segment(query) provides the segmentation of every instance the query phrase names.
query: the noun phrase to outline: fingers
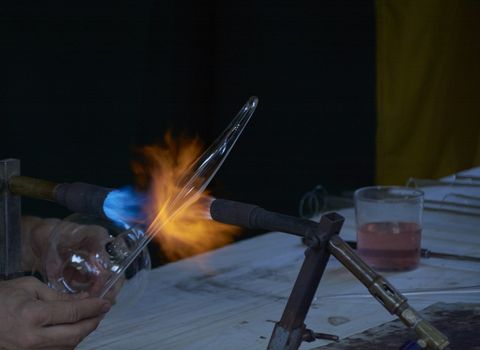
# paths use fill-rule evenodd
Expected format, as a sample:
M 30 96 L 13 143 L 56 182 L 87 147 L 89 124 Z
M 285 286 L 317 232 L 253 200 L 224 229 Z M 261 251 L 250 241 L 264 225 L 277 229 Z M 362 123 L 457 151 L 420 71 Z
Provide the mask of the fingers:
M 47 339 L 51 340 L 50 344 L 55 345 L 55 347 L 61 348 L 65 347 L 67 348 L 71 348 L 75 347 L 79 343 L 88 335 L 97 328 L 102 318 L 103 317 L 94 317 L 96 318 L 85 319 L 73 324 L 58 325 L 46 327 L 42 329 L 42 335 Z
M 96 225 L 84 225 L 72 224 L 75 226 L 69 225 L 61 228 L 62 240 L 62 246 L 70 247 L 78 245 L 85 246 L 93 246 L 105 244 L 109 240 L 110 236 L 107 229 L 103 227 Z
M 73 300 L 78 298 L 75 294 L 70 294 L 62 293 L 51 288 L 39 281 L 38 282 L 35 291 L 37 295 L 37 298 L 43 301 L 64 301 Z
M 37 218 L 33 219 L 30 219 L 31 234 L 31 247 L 34 253 L 38 258 L 45 254 L 48 250 L 50 242 L 51 234 L 55 228 L 61 221 L 57 219 L 42 219 Z
M 40 281 L 36 278 L 32 277 L 24 277 L 16 280 L 37 299 L 44 301 L 64 301 L 80 299 L 87 297 L 86 293 L 76 294 L 68 294 L 59 292 L 49 287 L 45 284 Z
M 26 292 L 32 297 L 36 299 L 44 300 L 42 296 L 48 297 L 52 298 L 52 296 L 60 293 L 50 289 L 47 285 L 41 282 L 41 281 L 34 277 L 28 276 L 30 277 L 23 277 L 12 280 L 12 284 L 14 282 L 16 288 L 20 288 Z M 59 296 L 57 299 L 62 297 Z
M 72 324 L 87 319 L 101 316 L 110 310 L 111 304 L 106 300 L 95 298 L 84 298 L 86 299 L 81 299 L 65 301 L 52 301 L 45 303 L 43 312 L 45 316 L 42 323 L 45 325 Z
M 110 236 L 109 231 L 105 228 L 101 226 L 97 225 L 90 225 L 86 226 L 86 230 L 89 232 L 85 235 L 88 235 L 96 239 L 101 242 L 105 242 L 109 240 Z
M 45 301 L 67 301 L 84 299 L 89 297 L 89 293 L 83 292 L 75 294 L 71 294 L 60 292 L 48 287 L 45 288 L 42 288 L 41 291 L 37 290 L 37 294 L 40 300 Z

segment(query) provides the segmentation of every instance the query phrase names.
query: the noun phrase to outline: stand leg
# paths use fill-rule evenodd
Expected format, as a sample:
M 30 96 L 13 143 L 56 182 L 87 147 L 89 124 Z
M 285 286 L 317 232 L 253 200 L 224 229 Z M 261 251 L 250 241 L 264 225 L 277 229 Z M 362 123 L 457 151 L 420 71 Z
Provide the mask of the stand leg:
M 276 323 L 267 350 L 296 350 L 307 335 L 307 330 L 304 324 L 304 321 L 325 269 L 330 255 L 327 244 L 321 245 L 314 245 L 308 248 L 305 253 L 305 258 L 298 276 L 287 303 L 280 321 Z M 318 233 L 330 237 L 339 233 L 345 219 L 336 213 L 332 213 L 322 216 L 320 221 Z
M 8 182 L 11 176 L 20 175 L 20 161 L 15 159 L 0 160 L 0 279 L 11 279 L 23 275 L 21 265 L 21 238 L 20 225 L 21 217 L 20 196 L 14 195 L 8 190 Z

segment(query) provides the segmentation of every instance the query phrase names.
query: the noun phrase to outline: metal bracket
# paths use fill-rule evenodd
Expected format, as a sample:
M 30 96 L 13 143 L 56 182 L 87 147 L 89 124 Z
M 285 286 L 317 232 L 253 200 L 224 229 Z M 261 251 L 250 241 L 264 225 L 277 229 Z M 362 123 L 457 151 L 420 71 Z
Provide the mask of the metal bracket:
M 9 190 L 9 179 L 13 176 L 20 175 L 20 161 L 15 159 L 0 160 L 0 279 L 11 279 L 23 275 L 21 263 L 21 255 L 22 251 L 20 223 L 21 221 L 21 207 L 20 196 L 12 194 Z
M 305 253 L 305 258 L 283 313 L 281 320 L 276 323 L 267 348 L 269 350 L 297 350 L 303 341 L 309 340 L 308 333 L 304 323 L 308 311 L 325 269 L 330 255 L 328 248 L 328 239 L 326 243 L 322 242 L 320 238 L 325 238 L 329 239 L 333 236 L 339 233 L 344 221 L 343 217 L 336 213 L 332 213 L 323 215 L 315 232 L 309 232 L 310 236 L 309 238 L 310 246 Z

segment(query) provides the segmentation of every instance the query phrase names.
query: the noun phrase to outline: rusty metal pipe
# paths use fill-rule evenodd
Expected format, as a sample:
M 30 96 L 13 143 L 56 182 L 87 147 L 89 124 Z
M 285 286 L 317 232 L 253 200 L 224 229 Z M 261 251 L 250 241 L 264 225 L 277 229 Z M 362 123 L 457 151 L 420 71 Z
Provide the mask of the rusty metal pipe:
M 59 184 L 54 182 L 25 176 L 12 176 L 9 181 L 8 185 L 10 192 L 21 196 L 50 201 L 55 201 L 54 193 L 55 187 Z
M 448 338 L 427 321 L 420 316 L 408 303 L 406 298 L 387 281 L 384 277 L 377 273 L 364 262 L 360 258 L 350 246 L 338 236 L 334 235 L 329 242 L 329 250 L 355 277 L 365 285 L 374 298 L 378 300 L 383 305 L 386 310 L 395 315 L 408 327 L 414 329 L 421 343 L 425 345 L 428 349 L 442 350 L 446 348 L 449 344 Z

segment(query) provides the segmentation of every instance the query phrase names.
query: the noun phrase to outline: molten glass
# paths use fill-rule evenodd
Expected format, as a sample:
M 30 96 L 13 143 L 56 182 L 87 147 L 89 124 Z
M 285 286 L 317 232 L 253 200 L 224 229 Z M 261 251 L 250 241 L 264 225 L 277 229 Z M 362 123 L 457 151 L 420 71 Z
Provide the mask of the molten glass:
M 157 237 L 168 258 L 175 259 L 210 249 L 230 242 L 237 229 L 212 221 L 208 216 L 208 207 L 211 199 L 204 191 L 225 160 L 250 119 L 258 104 L 257 97 L 251 97 L 216 141 L 201 156 L 196 142 L 180 146 L 173 156 L 162 156 L 162 150 L 151 146 L 148 153 L 149 161 L 155 164 L 147 175 L 152 181 L 148 196 L 141 195 L 130 189 L 113 191 L 108 195 L 104 205 L 104 212 L 110 219 L 128 230 L 108 240 L 102 248 L 87 252 L 81 247 L 73 248 L 66 254 L 60 252 L 62 245 L 58 239 L 54 242 L 51 256 L 57 256 L 56 263 L 62 260 L 61 269 L 56 268 L 57 274 L 48 274 L 49 267 L 47 262 L 46 275 L 49 283 L 56 288 L 68 292 L 77 292 L 86 291 L 95 296 L 106 297 L 113 293 L 131 271 L 130 266 L 138 266 L 139 260 L 152 238 Z M 146 169 L 137 167 L 133 170 L 141 174 Z M 171 144 L 172 140 L 167 134 L 166 142 Z

